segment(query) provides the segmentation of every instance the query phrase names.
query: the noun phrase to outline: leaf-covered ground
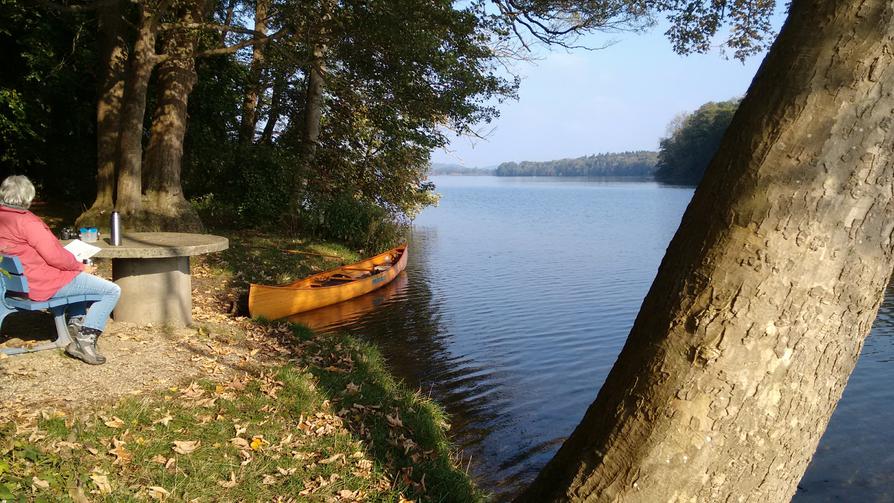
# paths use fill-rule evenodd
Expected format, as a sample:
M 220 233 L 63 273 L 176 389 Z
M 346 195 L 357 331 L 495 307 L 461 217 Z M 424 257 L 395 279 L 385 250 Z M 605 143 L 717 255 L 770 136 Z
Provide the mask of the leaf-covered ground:
M 341 255 L 346 262 L 356 258 L 337 246 L 281 240 L 270 236 L 231 236 L 231 251 L 194 266 L 194 328 L 171 331 L 150 327 L 119 327 L 106 335 L 106 346 L 117 348 L 104 367 L 84 366 L 55 351 L 0 360 L 0 384 L 25 383 L 0 412 L 0 500 L 25 501 L 473 501 L 483 499 L 451 451 L 446 432 L 449 426 L 443 413 L 434 403 L 395 382 L 375 348 L 349 337 L 317 335 L 298 325 L 253 322 L 238 313 L 239 289 L 253 281 L 270 282 L 338 265 L 339 260 L 324 255 Z M 100 371 L 117 360 L 146 358 L 161 346 L 165 363 L 183 372 L 170 371 L 167 380 L 158 380 L 151 366 L 139 367 L 137 375 L 127 375 L 126 364 L 107 374 Z M 39 399 L 26 399 L 27 388 L 40 390 Z M 24 372 L 30 368 L 63 370 L 61 377 L 50 371 Z M 73 387 L 53 389 L 60 379 L 70 384 L 75 376 Z M 281 249 L 299 249 L 306 254 L 284 254 Z M 95 392 L 81 396 L 76 394 L 92 387 Z

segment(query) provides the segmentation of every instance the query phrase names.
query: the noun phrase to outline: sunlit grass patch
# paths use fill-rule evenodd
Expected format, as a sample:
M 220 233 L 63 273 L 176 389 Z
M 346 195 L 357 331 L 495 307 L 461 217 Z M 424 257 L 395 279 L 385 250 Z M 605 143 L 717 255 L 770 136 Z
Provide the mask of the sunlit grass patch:
M 204 380 L 166 389 L 146 398 L 128 398 L 88 416 L 70 417 L 60 413 L 44 412 L 31 425 L 0 424 L 0 499 L 46 501 L 240 501 L 275 501 L 292 497 L 300 501 L 402 501 L 406 498 L 423 501 L 473 501 L 482 499 L 467 475 L 453 465 L 445 431 L 446 421 L 440 409 L 427 399 L 403 388 L 392 379 L 375 348 L 349 338 L 320 336 L 293 325 L 292 363 L 235 375 L 225 380 Z M 269 331 L 282 333 L 284 325 L 268 324 Z
M 236 287 L 245 287 L 250 283 L 280 284 L 296 280 L 321 271 L 359 260 L 359 256 L 344 246 L 333 243 L 291 238 L 255 231 L 227 232 L 230 243 L 229 249 L 219 254 L 207 257 L 206 263 L 215 272 L 229 277 Z

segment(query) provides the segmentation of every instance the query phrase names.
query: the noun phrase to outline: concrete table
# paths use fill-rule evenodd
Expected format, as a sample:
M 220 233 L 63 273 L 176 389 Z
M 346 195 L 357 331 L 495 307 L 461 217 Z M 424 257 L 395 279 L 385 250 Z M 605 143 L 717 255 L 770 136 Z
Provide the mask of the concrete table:
M 112 259 L 112 269 L 113 281 L 121 287 L 121 298 L 113 313 L 114 320 L 143 324 L 150 323 L 166 324 L 172 326 L 186 326 L 192 323 L 191 311 L 192 305 L 189 257 L 228 249 L 228 238 L 214 235 L 164 232 L 132 232 L 123 234 L 121 246 L 111 246 L 106 238 L 92 244 L 103 249 L 95 257 Z

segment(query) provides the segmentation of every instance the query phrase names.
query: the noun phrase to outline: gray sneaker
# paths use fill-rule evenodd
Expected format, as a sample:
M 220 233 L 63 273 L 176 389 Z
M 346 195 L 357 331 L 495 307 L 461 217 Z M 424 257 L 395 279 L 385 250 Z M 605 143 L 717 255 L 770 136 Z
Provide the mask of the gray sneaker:
M 72 342 L 65 349 L 66 354 L 92 365 L 99 365 L 106 362 L 106 358 L 97 351 L 96 343 L 97 337 L 102 333 L 98 330 L 87 327 L 82 327 L 74 334 Z

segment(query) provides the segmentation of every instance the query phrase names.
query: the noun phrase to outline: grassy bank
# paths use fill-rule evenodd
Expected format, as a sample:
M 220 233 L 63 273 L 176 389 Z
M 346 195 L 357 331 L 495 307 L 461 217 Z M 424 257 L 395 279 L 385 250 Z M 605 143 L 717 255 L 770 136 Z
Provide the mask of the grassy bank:
M 357 258 L 341 247 L 250 233 L 231 235 L 231 250 L 195 265 L 196 327 L 189 344 L 206 347 L 216 359 L 207 375 L 150 393 L 107 402 L 88 410 L 45 409 L 0 423 L 0 500 L 23 501 L 400 501 L 477 501 L 484 500 L 456 459 L 445 434 L 449 426 L 442 410 L 427 398 L 404 387 L 394 380 L 375 347 L 347 336 L 317 335 L 304 327 L 283 322 L 261 323 L 233 314 L 233 300 L 251 281 L 276 282 L 338 265 L 337 255 L 348 261 Z M 65 358 L 60 353 L 46 352 L 40 358 Z M 198 358 L 192 348 L 182 358 Z M 305 253 L 282 253 L 285 248 Z

